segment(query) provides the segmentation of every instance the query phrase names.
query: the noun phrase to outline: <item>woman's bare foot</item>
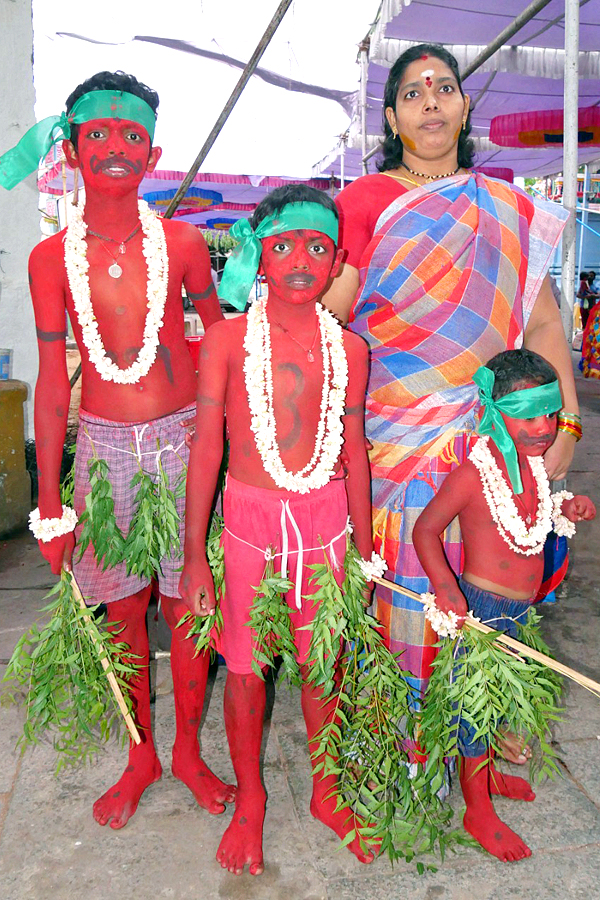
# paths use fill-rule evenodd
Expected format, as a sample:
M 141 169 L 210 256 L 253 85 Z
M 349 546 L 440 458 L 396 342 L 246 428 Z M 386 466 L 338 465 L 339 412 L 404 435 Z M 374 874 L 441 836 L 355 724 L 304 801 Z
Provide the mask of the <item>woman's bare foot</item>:
M 519 765 L 525 765 L 531 760 L 532 754 L 531 748 L 517 735 L 511 732 L 507 731 L 499 738 L 498 742 L 500 755 L 508 762 Z

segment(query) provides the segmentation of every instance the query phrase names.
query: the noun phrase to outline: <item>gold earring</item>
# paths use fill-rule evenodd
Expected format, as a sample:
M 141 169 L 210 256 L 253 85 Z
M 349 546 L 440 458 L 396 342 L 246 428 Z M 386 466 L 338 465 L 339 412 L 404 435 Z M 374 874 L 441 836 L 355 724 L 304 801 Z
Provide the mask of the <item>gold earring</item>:
M 398 137 L 398 133 L 396 125 L 394 124 L 391 128 L 394 139 L 395 139 Z

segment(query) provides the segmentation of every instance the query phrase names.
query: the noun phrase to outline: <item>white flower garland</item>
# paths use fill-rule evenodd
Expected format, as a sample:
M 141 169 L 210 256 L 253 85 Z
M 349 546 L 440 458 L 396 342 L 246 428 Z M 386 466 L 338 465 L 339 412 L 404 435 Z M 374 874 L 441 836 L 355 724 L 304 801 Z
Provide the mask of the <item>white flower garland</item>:
M 575 523 L 562 514 L 562 506 L 564 501 L 568 499 L 573 499 L 574 495 L 570 492 L 565 490 L 557 492 L 552 495 L 552 515 L 553 529 L 557 536 L 565 536 L 570 539 L 575 535 L 576 531 Z
M 535 555 L 542 551 L 546 538 L 552 527 L 552 507 L 549 480 L 542 457 L 527 457 L 537 488 L 537 510 L 535 523 L 529 529 L 517 510 L 511 486 L 505 479 L 488 446 L 488 437 L 480 437 L 469 454 L 469 459 L 478 469 L 486 502 L 500 535 L 513 551 L 522 555 Z
M 88 351 L 90 360 L 103 380 L 121 384 L 135 384 L 148 373 L 156 358 L 160 328 L 162 327 L 168 287 L 168 256 L 163 224 L 144 201 L 139 201 L 138 206 L 143 235 L 143 251 L 147 265 L 147 311 L 142 347 L 135 361 L 127 369 L 121 369 L 107 356 L 99 331 L 92 304 L 88 270 L 86 235 L 88 226 L 83 218 L 83 206 L 76 207 L 72 215 L 65 238 L 65 266 L 76 313 L 82 330 L 83 342 Z
M 343 344 L 343 331 L 336 319 L 320 303 L 316 304 L 323 360 L 323 383 L 320 414 L 312 457 L 303 469 L 295 473 L 289 472 L 283 464 L 277 441 L 277 427 L 274 415 L 270 328 L 266 313 L 266 300 L 258 300 L 247 313 L 247 326 L 244 344 L 246 355 L 244 366 L 245 381 L 251 416 L 251 427 L 264 468 L 279 488 L 299 493 L 306 493 L 327 484 L 333 475 L 335 464 L 341 451 L 343 426 L 342 422 L 348 378 L 347 360 Z
M 49 542 L 55 538 L 72 532 L 76 527 L 78 520 L 78 516 L 75 510 L 65 505 L 62 506 L 63 513 L 62 517 L 46 518 L 42 519 L 40 515 L 39 507 L 32 511 L 29 516 L 29 527 L 36 539 L 45 543 Z
M 424 605 L 425 617 L 430 623 L 434 631 L 441 637 L 449 637 L 453 639 L 457 636 L 460 630 L 458 626 L 458 616 L 453 610 L 446 614 L 435 605 L 436 595 L 429 592 L 420 595 Z
M 387 564 L 381 555 L 373 551 L 370 560 L 360 559 L 358 562 L 359 567 L 366 581 L 371 581 L 375 577 L 382 578 L 388 568 Z

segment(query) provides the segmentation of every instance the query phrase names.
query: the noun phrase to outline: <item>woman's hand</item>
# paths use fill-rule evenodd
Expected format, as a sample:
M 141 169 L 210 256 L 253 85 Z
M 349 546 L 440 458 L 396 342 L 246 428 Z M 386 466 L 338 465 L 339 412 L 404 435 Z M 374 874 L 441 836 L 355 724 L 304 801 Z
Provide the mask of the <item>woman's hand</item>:
M 555 440 L 544 456 L 544 461 L 548 475 L 551 480 L 560 480 L 565 478 L 573 458 L 576 441 L 575 436 L 559 430 Z

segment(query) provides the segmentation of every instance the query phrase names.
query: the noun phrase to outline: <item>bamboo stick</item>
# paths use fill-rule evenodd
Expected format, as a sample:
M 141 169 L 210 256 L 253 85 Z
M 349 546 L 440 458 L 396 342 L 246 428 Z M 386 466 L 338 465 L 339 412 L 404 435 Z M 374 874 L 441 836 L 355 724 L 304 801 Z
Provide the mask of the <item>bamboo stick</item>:
M 115 676 L 105 655 L 102 655 L 102 650 L 95 635 L 91 631 L 90 633 L 104 670 L 120 711 L 124 719 L 132 739 L 138 746 L 141 742 L 141 737 L 134 721 L 128 710 L 122 693 Z M 87 606 L 74 575 L 72 571 L 69 571 L 73 591 L 81 608 L 87 611 Z M 84 618 L 88 624 L 91 624 L 91 618 L 89 613 L 85 613 Z
M 569 678 L 600 698 L 600 684 L 567 666 L 507 635 L 499 633 L 496 638 L 496 643 L 501 643 L 517 654 L 534 659 L 562 675 Z M 421 603 L 424 602 L 419 594 L 388 579 L 373 577 L 374 582 L 411 598 Z M 484 633 L 492 633 L 494 629 L 478 621 L 468 614 L 465 620 L 465 627 L 469 627 Z

